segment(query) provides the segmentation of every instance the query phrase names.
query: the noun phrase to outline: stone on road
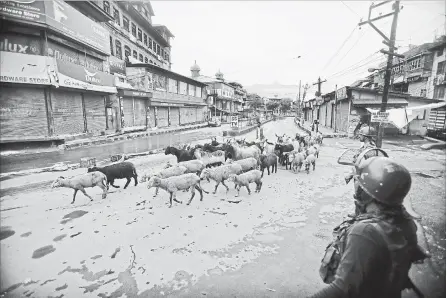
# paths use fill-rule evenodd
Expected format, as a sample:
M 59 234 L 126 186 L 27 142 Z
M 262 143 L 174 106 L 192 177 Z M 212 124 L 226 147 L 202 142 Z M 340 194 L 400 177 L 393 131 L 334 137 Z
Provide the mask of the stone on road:
M 173 202 L 173 208 L 169 208 L 169 195 L 161 190 L 157 198 L 152 198 L 155 189 L 147 189 L 144 182 L 135 187 L 111 189 L 106 199 L 101 200 L 101 189 L 88 189 L 95 201 L 84 198 L 71 205 L 72 190 L 43 188 L 24 193 L 16 193 L 2 197 L 2 209 L 24 206 L 1 212 L 2 229 L 1 234 L 1 292 L 8 297 L 20 297 L 30 294 L 39 297 L 200 297 L 304 297 L 324 285 L 319 276 L 318 269 L 324 249 L 331 239 L 332 229 L 348 213 L 353 212 L 352 184 L 345 185 L 344 173 L 350 169 L 335 162 L 344 149 L 336 144 L 349 145 L 352 140 L 324 139 L 315 171 L 295 174 L 281 166 L 276 174 L 264 175 L 262 191 L 256 195 L 241 191 L 238 204 L 231 203 L 236 193 L 231 183 L 228 195 L 224 187 L 219 187 L 215 196 L 204 194 L 204 200 L 194 199 L 190 206 Z M 391 154 L 415 171 L 424 172 L 436 170 L 445 172 L 445 157 L 424 151 L 415 152 L 390 146 Z M 429 291 L 442 282 L 433 275 L 427 265 L 418 265 L 413 271 L 414 282 L 429 297 L 438 297 Z M 274 140 L 275 131 L 294 136 L 298 129 L 290 118 L 266 124 L 264 130 L 268 139 Z M 135 163 L 140 173 L 160 169 L 167 160 L 173 160 L 172 156 L 139 157 Z M 409 196 L 418 196 L 426 189 L 419 184 Z M 181 202 L 189 199 L 190 193 L 178 192 L 178 198 Z M 210 191 L 215 184 L 202 181 L 202 188 Z M 255 139 L 256 131 L 245 136 L 247 140 Z M 117 180 L 117 185 L 123 186 L 126 180 Z M 396 154 L 392 154 L 393 150 L 401 150 Z M 405 297 L 414 297 L 408 292 Z

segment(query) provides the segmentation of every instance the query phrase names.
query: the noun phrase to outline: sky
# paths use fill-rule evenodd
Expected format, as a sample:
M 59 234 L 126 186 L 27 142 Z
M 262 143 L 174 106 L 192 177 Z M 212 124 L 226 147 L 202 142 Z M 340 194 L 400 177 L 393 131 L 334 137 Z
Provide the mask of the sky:
M 239 82 L 243 85 L 266 84 L 278 83 L 288 85 L 298 85 L 299 80 L 312 86 L 308 94 L 315 92 L 317 79 L 328 80 L 321 85 L 323 93 L 332 92 L 337 87 L 348 85 L 368 74 L 367 68 L 376 66 L 387 57 L 377 51 L 387 48 L 382 42 L 383 38 L 368 25 L 364 25 L 359 29 L 358 24 L 361 18 L 367 19 L 371 1 L 151 1 L 154 12 L 153 23 L 166 25 L 175 37 L 171 41 L 172 70 L 190 77 L 190 68 L 196 60 L 201 69 L 201 74 L 214 77 L 215 73 L 220 69 L 226 80 Z M 396 42 L 400 53 L 409 49 L 409 44 L 420 44 L 433 41 L 436 35 L 445 34 L 445 1 L 400 1 L 403 8 L 399 14 L 398 19 Z M 392 16 L 373 23 L 389 37 L 391 28 Z M 392 12 L 391 2 L 373 10 L 372 17 Z

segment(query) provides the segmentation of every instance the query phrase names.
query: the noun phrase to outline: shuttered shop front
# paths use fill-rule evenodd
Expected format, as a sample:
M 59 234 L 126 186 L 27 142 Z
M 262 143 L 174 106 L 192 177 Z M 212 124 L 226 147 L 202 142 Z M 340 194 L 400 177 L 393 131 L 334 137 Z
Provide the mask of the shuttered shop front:
M 147 100 L 139 98 L 134 97 L 134 115 L 135 119 L 134 122 L 134 126 L 146 126 L 146 106 Z
M 51 89 L 51 98 L 53 115 L 54 123 L 54 128 L 55 134 L 59 135 L 72 134 L 78 134 L 84 132 L 84 123 L 82 101 L 82 97 L 80 92 L 74 92 L 65 90 L 57 89 Z
M 101 131 L 105 131 L 106 127 L 105 103 L 104 96 L 95 94 L 84 94 L 84 101 L 86 114 L 87 126 L 87 130 L 95 134 L 99 134 Z
M 48 125 L 44 89 L 36 88 L 29 88 L 20 86 L 20 88 L 3 86 L 2 85 L 0 95 L 0 126 L 2 137 L 41 136 L 48 136 Z
M 150 107 L 149 110 L 149 126 L 153 128 L 154 126 L 155 128 L 155 107 Z
M 134 114 L 133 99 L 131 96 L 130 98 L 126 97 L 122 99 L 123 110 L 124 114 L 124 126 L 125 128 L 134 126 Z
M 179 108 L 170 107 L 170 121 L 172 126 L 178 126 L 179 124 L 179 117 L 180 113 Z
M 186 107 L 184 108 L 180 108 L 180 118 L 181 124 L 188 124 L 196 122 L 196 108 Z
M 160 127 L 167 127 L 168 125 L 168 108 L 166 107 L 158 107 L 157 114 L 157 119 L 158 121 L 157 126 Z

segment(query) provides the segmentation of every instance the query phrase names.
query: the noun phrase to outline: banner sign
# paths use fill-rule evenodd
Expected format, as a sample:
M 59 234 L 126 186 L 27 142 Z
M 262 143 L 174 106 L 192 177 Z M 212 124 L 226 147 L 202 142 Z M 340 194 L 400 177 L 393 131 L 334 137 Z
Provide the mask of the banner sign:
M 99 59 L 95 58 L 73 49 L 63 46 L 49 40 L 47 44 L 48 45 L 47 54 L 48 56 L 53 57 L 57 59 L 79 65 L 84 66 L 89 69 L 97 71 L 104 71 L 103 66 L 103 61 Z
M 41 55 L 41 43 L 39 38 L 37 37 L 30 36 L 16 35 L 8 33 L 3 33 L 0 39 L 0 51 L 12 52 L 24 54 Z
M 68 37 L 81 42 L 103 53 L 109 55 L 110 53 L 109 34 L 107 30 L 99 24 L 91 20 L 62 0 L 42 1 L 21 1 L 15 0 L 13 1 L 0 1 L 0 16 L 7 19 L 29 21 L 37 23 L 46 24 Z
M 109 62 L 110 68 L 109 66 L 110 72 L 111 74 L 115 74 L 126 75 L 126 67 L 125 62 L 118 59 L 112 56 L 109 57 Z
M 336 91 L 336 100 L 339 100 L 347 98 L 347 89 L 348 88 L 344 87 L 339 89 Z
M 53 59 L 43 56 L 38 56 L 15 53 L 7 52 L 0 52 L 0 67 L 1 71 L 0 76 L 0 81 L 10 83 L 34 84 L 39 85 L 51 85 L 51 82 L 48 69 L 49 67 L 54 69 L 54 63 Z
M 231 127 L 236 127 L 237 129 L 238 125 L 238 116 L 231 116 Z
M 0 1 L 0 16 L 7 19 L 29 21 L 39 23 L 46 23 L 45 6 L 44 1 L 20 1 L 16 0 L 14 1 Z
M 54 0 L 50 1 L 44 1 L 45 5 L 46 23 L 50 26 L 64 34 L 76 40 L 84 43 L 106 54 L 110 54 L 110 49 L 109 32 L 99 24 L 91 20 L 65 2 L 60 0 Z
M 118 94 L 121 96 L 139 97 L 149 98 L 152 97 L 152 93 L 148 92 L 139 91 L 129 90 L 118 90 Z
M 389 112 L 372 112 L 371 115 L 371 122 L 376 122 L 374 123 L 381 122 L 389 122 Z

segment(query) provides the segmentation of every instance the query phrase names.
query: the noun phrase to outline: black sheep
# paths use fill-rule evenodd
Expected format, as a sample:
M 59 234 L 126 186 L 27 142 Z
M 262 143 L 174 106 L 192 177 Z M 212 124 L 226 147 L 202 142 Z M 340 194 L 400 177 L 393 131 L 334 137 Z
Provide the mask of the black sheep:
M 190 150 L 186 150 L 178 149 L 174 147 L 168 146 L 165 151 L 165 155 L 167 155 L 171 154 L 176 156 L 177 158 L 177 162 L 189 161 L 190 160 L 196 159 L 194 153 L 196 149 L 194 148 Z
M 134 179 L 136 187 L 138 185 L 137 174 L 135 167 L 131 162 L 122 162 L 110 165 L 102 167 L 93 167 L 88 169 L 88 172 L 92 172 L 97 171 L 101 172 L 106 175 L 107 179 L 107 187 L 109 184 L 116 188 L 119 188 L 119 186 L 114 186 L 114 179 L 128 179 L 123 189 L 126 189 L 130 182 L 131 182 L 131 178 L 135 178 Z
M 284 153 L 290 152 L 294 150 L 294 148 L 292 144 L 276 144 L 274 150 L 278 152 L 279 159 L 279 163 L 283 165 L 285 164 L 285 157 Z
M 260 166 L 262 173 L 261 177 L 263 177 L 264 171 L 266 167 L 269 175 L 270 175 L 270 165 L 272 168 L 272 173 L 277 173 L 278 158 L 277 155 L 273 154 L 270 154 L 266 155 L 261 155 L 260 158 Z

